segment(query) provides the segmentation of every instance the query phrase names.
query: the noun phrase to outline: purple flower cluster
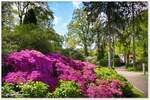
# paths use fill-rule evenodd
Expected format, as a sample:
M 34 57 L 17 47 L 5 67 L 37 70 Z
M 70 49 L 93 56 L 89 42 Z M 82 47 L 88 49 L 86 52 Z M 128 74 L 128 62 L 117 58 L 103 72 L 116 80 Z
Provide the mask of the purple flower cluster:
M 74 81 L 79 84 L 80 87 L 82 92 L 85 96 L 92 97 L 111 97 L 115 94 L 118 95 L 122 95 L 121 91 L 119 90 L 119 86 L 123 86 L 117 81 L 112 81 L 111 83 L 103 82 L 102 81 L 96 85 L 97 84 L 96 80 L 96 76 L 94 72 L 94 67 L 95 69 L 96 65 L 86 62 L 82 62 L 78 60 L 74 60 L 57 53 L 53 53 L 46 55 L 45 55 L 40 52 L 33 50 L 23 50 L 19 52 L 14 52 L 9 55 L 6 61 L 6 63 L 14 68 L 14 72 L 10 72 L 4 77 L 3 78 L 4 81 L 7 82 L 15 84 L 24 83 L 28 81 L 28 80 L 37 81 L 41 81 L 49 85 L 49 87 L 50 91 L 55 89 L 57 85 L 58 80 L 70 80 Z M 92 87 L 91 84 L 94 84 Z
M 126 85 L 121 82 L 117 80 L 109 81 L 105 80 L 101 80 L 97 83 L 99 84 L 93 84 L 88 87 L 87 92 L 88 97 L 103 98 L 107 97 L 108 98 L 116 96 L 119 97 L 123 96 L 123 94 L 120 89 L 121 87 L 125 87 L 123 86 Z
M 41 81 L 49 85 L 50 86 L 50 90 L 53 90 L 57 84 L 58 79 L 56 78 L 58 77 L 53 77 L 53 65 L 55 64 L 55 60 L 50 59 L 46 56 L 40 52 L 33 50 L 23 50 L 19 52 L 14 52 L 9 55 L 6 61 L 6 64 L 10 65 L 14 68 L 14 72 L 10 72 L 2 79 L 6 82 L 12 83 L 16 84 L 23 83 L 29 80 L 37 81 Z

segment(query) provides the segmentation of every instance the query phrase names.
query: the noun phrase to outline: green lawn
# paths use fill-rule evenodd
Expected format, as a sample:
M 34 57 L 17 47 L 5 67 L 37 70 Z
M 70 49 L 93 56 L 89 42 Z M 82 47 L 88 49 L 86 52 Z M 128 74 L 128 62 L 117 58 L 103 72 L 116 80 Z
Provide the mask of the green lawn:
M 133 95 L 134 93 L 133 98 L 135 97 L 136 98 L 147 98 L 142 92 L 135 88 L 132 88 L 133 93 Z

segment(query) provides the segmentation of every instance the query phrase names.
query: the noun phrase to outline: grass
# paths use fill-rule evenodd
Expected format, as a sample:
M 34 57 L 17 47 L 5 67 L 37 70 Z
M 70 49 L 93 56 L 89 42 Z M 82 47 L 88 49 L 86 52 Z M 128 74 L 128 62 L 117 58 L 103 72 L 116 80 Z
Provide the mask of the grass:
M 143 71 L 136 69 L 138 68 L 132 67 L 128 67 L 127 70 L 128 71 L 141 72 Z
M 137 89 L 136 88 L 132 88 L 132 91 L 134 95 L 133 94 L 133 98 L 148 98 L 143 94 L 145 93 L 143 93 Z

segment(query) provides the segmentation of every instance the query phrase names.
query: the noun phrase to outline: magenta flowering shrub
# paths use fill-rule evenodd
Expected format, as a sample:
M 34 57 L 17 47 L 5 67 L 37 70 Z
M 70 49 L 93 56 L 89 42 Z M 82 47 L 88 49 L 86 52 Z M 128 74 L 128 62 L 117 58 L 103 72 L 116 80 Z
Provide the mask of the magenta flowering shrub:
M 50 59 L 46 56 L 40 52 L 33 50 L 23 50 L 19 52 L 14 52 L 9 55 L 6 61 L 6 64 L 10 65 L 14 68 L 14 72 L 10 72 L 5 76 L 3 80 L 6 82 L 17 84 L 19 83 L 23 83 L 27 81 L 27 80 L 40 81 L 41 81 L 49 85 L 50 86 L 50 90 L 53 90 L 57 84 L 57 77 L 54 77 L 53 74 L 54 70 L 53 65 L 55 62 L 54 60 Z M 23 80 L 22 82 L 19 80 Z M 22 74 L 24 75 L 21 75 Z
M 14 52 L 10 54 L 7 58 L 5 63 L 8 65 L 12 66 L 14 70 L 13 72 L 9 72 L 4 78 L 3 76 L 3 81 L 10 83 L 16 84 L 25 83 L 29 80 L 36 81 L 41 81 L 49 85 L 49 90 L 51 91 L 55 89 L 59 80 L 71 80 L 76 82 L 80 87 L 82 94 L 87 97 L 105 97 L 122 96 L 122 92 L 120 91 L 120 87 L 124 85 L 119 81 L 114 80 L 114 81 L 109 82 L 105 81 L 101 81 L 97 82 L 96 79 L 96 75 L 94 71 L 95 65 L 87 62 L 83 62 L 78 60 L 74 60 L 57 53 L 51 53 L 47 55 L 45 55 L 40 52 L 33 50 L 23 50 L 19 52 Z M 90 85 L 93 84 L 92 86 Z
M 5 76 L 5 80 L 4 78 L 5 82 L 16 84 L 23 83 L 25 83 L 27 81 L 26 78 L 27 72 L 23 72 L 19 71 L 17 72 L 10 72 L 6 75 L 8 76 Z
M 123 94 L 121 90 L 120 91 L 121 87 L 125 87 L 123 86 L 126 85 L 121 82 L 117 80 L 110 81 L 104 80 L 98 80 L 100 81 L 96 84 L 93 84 L 88 87 L 87 92 L 88 97 L 105 98 L 104 97 L 110 98 L 111 97 L 119 97 L 123 96 Z

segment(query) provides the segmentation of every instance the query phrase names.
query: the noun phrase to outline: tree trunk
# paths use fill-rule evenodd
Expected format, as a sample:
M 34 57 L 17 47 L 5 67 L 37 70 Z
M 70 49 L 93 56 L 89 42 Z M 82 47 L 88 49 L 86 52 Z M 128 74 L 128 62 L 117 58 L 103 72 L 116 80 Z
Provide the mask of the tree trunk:
M 85 42 L 84 46 L 84 50 L 85 56 L 89 56 L 88 47 L 87 49 L 87 44 Z
M 133 34 L 133 67 L 135 67 L 135 36 Z
M 97 33 L 97 61 L 100 61 L 101 47 L 100 46 L 100 36 L 98 32 Z
M 128 66 L 129 65 L 129 61 L 130 49 L 130 42 L 127 47 L 127 57 L 126 62 L 127 60 L 126 65 Z
M 134 20 L 134 3 L 132 3 L 132 12 L 133 16 L 132 14 L 133 26 L 132 24 L 133 32 L 133 36 L 132 34 L 133 38 L 133 67 L 135 67 L 135 33 Z
M 127 48 L 128 47 L 124 46 L 124 55 L 123 53 L 124 57 L 124 62 L 126 65 L 127 59 Z
M 109 32 L 109 38 L 108 42 L 109 40 L 108 48 L 109 46 L 108 55 L 108 67 L 109 67 L 113 66 L 111 64 L 111 37 Z
M 22 16 L 19 16 L 20 26 L 22 23 Z
M 115 36 L 113 34 L 113 54 L 112 52 L 113 56 L 113 67 L 115 67 Z

